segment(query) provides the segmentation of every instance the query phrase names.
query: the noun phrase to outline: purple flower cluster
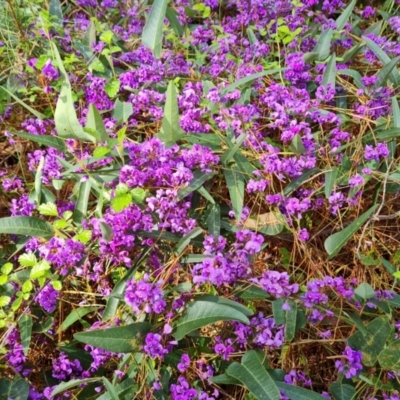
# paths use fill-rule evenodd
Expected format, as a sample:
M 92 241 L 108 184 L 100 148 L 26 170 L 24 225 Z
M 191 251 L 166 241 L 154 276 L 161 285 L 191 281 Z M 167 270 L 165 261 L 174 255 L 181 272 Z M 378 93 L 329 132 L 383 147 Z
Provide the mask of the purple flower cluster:
M 250 257 L 261 250 L 261 246 L 264 240 L 262 236 L 247 229 L 236 232 L 236 240 L 229 251 L 223 251 L 227 242 L 220 238 L 217 242 L 209 236 L 204 240 L 205 254 L 210 255 L 201 263 L 195 265 L 192 270 L 193 282 L 198 285 L 209 283 L 218 286 L 235 283 L 239 279 L 249 277 L 251 273 L 251 261 Z
M 163 312 L 166 307 L 166 303 L 163 298 L 163 294 L 161 288 L 163 282 L 161 281 L 153 283 L 149 282 L 150 277 L 146 274 L 141 280 L 132 280 L 126 285 L 125 300 L 126 304 L 132 307 L 133 311 L 137 314 L 142 311 L 146 313 L 154 313 L 158 314 Z
M 266 318 L 262 312 L 259 312 L 256 316 L 250 319 L 250 325 L 248 326 L 238 322 L 233 322 L 234 329 L 234 333 L 236 337 L 235 342 L 242 348 L 243 348 L 251 344 L 256 345 L 256 347 L 263 347 L 267 346 L 270 350 L 281 347 L 284 342 L 284 325 L 277 326 L 273 317 Z
M 252 281 L 258 284 L 269 294 L 274 297 L 278 298 L 283 297 L 287 297 L 293 294 L 298 292 L 299 287 L 298 284 L 290 284 L 289 280 L 290 278 L 287 272 L 282 272 L 282 273 L 275 271 L 266 271 L 262 274 L 262 278 L 254 279 Z
M 347 379 L 358 376 L 363 367 L 361 363 L 362 357 L 362 353 L 359 351 L 353 350 L 351 347 L 347 346 L 342 354 L 344 355 L 344 360 L 338 360 L 334 363 L 336 367 L 340 373 L 344 373 Z
M 39 304 L 46 312 L 51 313 L 55 310 L 57 302 L 59 292 L 49 283 L 42 288 L 36 296 L 35 298 L 35 302 Z
M 310 387 L 312 386 L 312 381 L 308 378 L 307 377 L 305 373 L 301 371 L 292 370 L 287 374 L 286 374 L 284 378 L 284 382 L 292 385 Z
M 86 249 L 85 245 L 71 239 L 66 239 L 54 237 L 48 241 L 49 242 L 39 247 L 39 254 L 55 267 L 56 269 L 60 270 L 60 275 L 66 275 L 71 268 L 76 267 L 85 255 Z
M 165 355 L 169 353 L 169 352 L 168 348 L 164 347 L 162 343 L 163 339 L 161 335 L 160 334 L 148 333 L 145 338 L 145 342 L 143 346 L 143 351 L 147 354 L 152 358 L 157 358 L 163 359 Z
M 310 308 L 314 307 L 315 305 L 326 304 L 329 299 L 327 292 L 326 294 L 328 288 L 328 293 L 333 291 L 335 293 L 339 296 L 351 301 L 354 295 L 353 281 L 349 283 L 342 277 L 338 277 L 332 278 L 327 276 L 323 279 L 316 279 L 312 281 L 307 283 L 307 290 L 305 294 L 301 296 L 301 298 L 305 307 Z

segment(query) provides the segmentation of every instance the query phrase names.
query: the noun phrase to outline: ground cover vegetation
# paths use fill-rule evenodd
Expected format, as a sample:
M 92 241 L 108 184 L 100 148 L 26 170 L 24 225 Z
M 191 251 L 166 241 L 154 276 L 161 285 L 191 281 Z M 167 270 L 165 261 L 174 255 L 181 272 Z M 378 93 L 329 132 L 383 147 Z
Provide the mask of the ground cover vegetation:
M 301 400 L 400 399 L 400 295 L 399 205 L 400 177 L 398 141 L 400 134 L 399 88 L 400 32 L 399 1 L 374 2 L 331 0 L 63 0 L 1 0 L 0 29 L 0 177 L 0 399 L 194 399 Z

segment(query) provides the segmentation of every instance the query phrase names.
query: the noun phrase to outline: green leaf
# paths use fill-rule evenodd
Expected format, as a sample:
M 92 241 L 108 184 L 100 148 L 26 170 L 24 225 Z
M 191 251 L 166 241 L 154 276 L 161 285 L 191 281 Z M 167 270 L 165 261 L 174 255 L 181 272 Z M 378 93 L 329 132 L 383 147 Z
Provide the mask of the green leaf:
M 239 321 L 246 324 L 250 324 L 246 316 L 235 309 L 229 306 L 224 305 L 207 301 L 193 301 L 187 305 L 185 315 L 177 321 L 174 327 L 175 332 L 173 334 L 176 340 L 180 340 L 187 334 L 195 330 L 215 322 L 221 321 L 232 320 Z
M 364 300 L 372 299 L 373 298 L 377 295 L 376 294 L 373 288 L 367 283 L 361 283 L 353 292 Z
M 29 393 L 29 385 L 27 381 L 23 379 L 12 381 L 7 379 L 3 378 L 0 381 L 0 400 L 11 400 L 9 399 L 18 400 L 27 400 Z
M 193 179 L 190 181 L 188 186 L 178 191 L 178 199 L 181 200 L 187 197 L 189 194 L 198 189 L 208 180 L 215 176 L 215 173 L 206 173 L 199 170 L 196 170 L 193 175 Z
M 98 110 L 94 104 L 90 103 L 86 121 L 86 125 L 85 127 L 92 131 L 97 141 L 102 142 L 106 142 L 110 139 L 108 135 L 102 118 Z
M 177 256 L 179 256 L 186 248 L 189 244 L 191 240 L 192 239 L 196 237 L 202 233 L 202 228 L 198 227 L 192 230 L 184 236 L 182 238 L 177 244 L 174 251 Z
M 11 301 L 11 297 L 7 296 L 0 296 L 0 307 L 4 307 L 8 305 Z
M 80 320 L 86 315 L 97 310 L 98 310 L 99 307 L 95 306 L 91 306 L 87 307 L 79 307 L 71 311 L 70 313 L 60 326 L 57 332 L 61 332 L 69 328 L 71 325 Z
M 248 135 L 247 131 L 243 133 L 237 138 L 235 143 L 231 148 L 226 150 L 222 156 L 221 159 L 222 164 L 227 165 L 231 160 Z
M 98 147 L 97 146 L 93 153 L 93 157 L 97 158 L 101 158 L 108 154 L 111 150 L 109 148 L 102 146 Z
M 295 134 L 289 146 L 290 150 L 295 153 L 300 155 L 306 153 L 307 151 L 304 146 L 300 135 L 299 134 Z
M 340 250 L 352 237 L 357 231 L 369 218 L 374 212 L 377 209 L 378 205 L 374 205 L 366 212 L 359 217 L 347 227 L 341 231 L 329 236 L 325 241 L 324 246 L 326 250 L 329 255 L 329 259 L 333 258 Z
M 66 150 L 66 146 L 64 140 L 61 139 L 57 137 L 48 135 L 39 135 L 41 136 L 31 134 L 24 132 L 13 132 L 13 135 L 16 135 L 25 139 L 27 139 L 35 142 L 41 145 L 48 147 L 56 148 L 57 150 L 64 151 Z
M 218 375 L 211 378 L 208 380 L 215 384 L 220 385 L 241 385 L 241 382 L 225 373 L 225 374 Z
M 117 95 L 120 88 L 120 81 L 117 79 L 112 79 L 108 81 L 105 86 L 104 89 L 107 95 L 111 98 L 115 97 Z
M 166 16 L 172 28 L 177 36 L 182 36 L 184 32 L 184 30 L 177 17 L 177 14 L 175 10 L 169 7 L 166 10 Z
M 241 221 L 244 199 L 244 195 L 245 181 L 242 173 L 238 170 L 237 166 L 233 166 L 232 168 L 224 169 L 224 173 L 229 192 L 233 210 L 237 221 Z
M 292 400 L 326 400 L 326 398 L 319 394 L 315 392 L 296 386 L 295 386 L 281 382 L 275 382 L 277 387 L 280 389 L 278 390 L 283 390 L 285 394 L 285 396 Z
M 359 43 L 357 44 L 345 52 L 341 58 L 342 59 L 341 62 L 345 63 L 349 61 L 359 54 L 365 45 L 363 43 Z
M 41 215 L 52 216 L 58 216 L 57 206 L 53 203 L 47 202 L 49 203 L 41 204 L 38 208 L 38 210 Z
M 28 355 L 31 339 L 33 321 L 31 316 L 27 314 L 23 314 L 19 320 L 18 322 L 21 341 L 23 348 L 23 352 L 26 357 Z
M 290 300 L 286 300 L 286 303 L 290 306 L 290 310 L 285 311 L 285 340 L 291 342 L 294 338 L 296 330 L 297 312 L 297 305 L 294 301 Z
M 201 134 L 193 134 L 185 135 L 182 140 L 186 141 L 186 142 L 199 144 L 204 145 L 210 148 L 216 150 L 220 150 L 222 141 L 221 137 L 215 134 L 209 134 L 203 133 Z
M 96 140 L 93 136 L 86 133 L 80 124 L 77 117 L 73 99 L 71 85 L 66 71 L 64 67 L 56 45 L 52 42 L 52 49 L 55 54 L 58 66 L 60 70 L 63 80 L 60 94 L 56 106 L 54 117 L 55 126 L 59 137 L 77 139 L 83 141 L 95 142 Z
M 387 80 L 394 69 L 397 65 L 400 59 L 400 57 L 397 57 L 393 59 L 388 63 L 377 73 L 378 81 L 374 86 L 374 88 L 376 88 L 383 87 L 386 83 Z
M 62 28 L 63 22 L 63 14 L 60 1 L 58 0 L 50 0 L 49 5 L 49 13 L 51 17 L 51 21 L 58 25 Z
M 276 325 L 281 325 L 285 324 L 286 319 L 285 316 L 285 312 L 282 308 L 285 300 L 282 298 L 281 298 L 274 300 L 272 303 L 273 315 Z
M 106 350 L 118 353 L 127 353 L 136 351 L 140 348 L 143 336 L 150 331 L 151 325 L 146 322 L 137 322 L 129 325 L 113 328 L 88 331 L 74 334 L 74 338 L 80 342 Z
M 50 268 L 50 264 L 45 260 L 41 260 L 38 264 L 34 265 L 32 269 L 31 268 L 30 277 L 31 279 L 35 279 L 43 277 Z
M 376 362 L 380 353 L 384 349 L 386 342 L 389 338 L 392 330 L 388 317 L 384 316 L 377 318 L 368 324 L 367 328 L 368 334 L 364 338 L 366 343 L 362 346 L 361 350 L 363 354 L 363 364 L 367 366 L 373 366 Z
M 54 233 L 52 226 L 47 222 L 40 219 L 36 217 L 18 216 L 19 217 L 10 217 L 0 218 L 0 234 L 13 234 L 30 236 L 47 238 L 51 238 Z
M 335 400 L 349 400 L 353 399 L 356 394 L 356 389 L 352 386 L 347 384 L 343 384 L 335 382 L 336 383 L 332 383 L 329 387 L 331 393 Z
M 135 388 L 137 388 L 137 387 L 134 380 L 130 378 L 128 378 L 119 384 L 115 386 L 115 390 L 117 394 L 121 397 L 122 396 L 132 394 L 135 392 Z M 97 398 L 97 400 L 111 400 L 111 395 L 107 392 Z
M 324 184 L 325 197 L 328 198 L 331 196 L 334 186 L 337 181 L 336 180 L 338 173 L 338 169 L 335 167 L 330 170 L 325 171 L 325 186 Z
M 166 94 L 166 102 L 164 108 L 161 130 L 156 136 L 165 143 L 171 144 L 176 142 L 183 136 L 183 132 L 180 125 L 179 118 L 179 111 L 178 104 L 176 87 L 173 81 L 169 81 L 169 82 Z
M 209 214 L 206 221 L 208 229 L 209 234 L 214 235 L 212 236 L 217 240 L 220 234 L 221 222 L 221 217 L 220 206 L 217 204 L 212 204 L 211 207 Z
M 131 193 L 124 193 L 126 194 L 122 194 L 118 195 L 111 200 L 111 206 L 114 211 L 119 212 L 123 211 L 126 208 L 131 204 L 132 204 L 132 197 Z
M 337 54 L 333 53 L 327 64 L 326 68 L 323 75 L 322 84 L 323 86 L 327 86 L 329 84 L 334 88 L 335 88 L 336 76 L 336 55 Z
M 43 155 L 40 159 L 35 176 L 34 189 L 35 187 L 34 196 L 35 200 L 37 204 L 40 204 L 41 202 L 42 181 L 42 171 L 44 166 L 45 160 L 45 159 Z
M 330 48 L 331 42 L 333 35 L 333 30 L 331 29 L 326 29 L 328 30 L 324 30 L 322 34 L 321 34 L 313 51 L 319 54 L 318 60 L 324 60 L 329 57 L 330 52 Z
M 91 190 L 91 184 L 90 180 L 86 180 L 86 181 L 80 183 L 78 200 L 75 207 L 73 214 L 73 222 L 78 225 L 81 224 L 87 213 L 88 202 Z
M 161 54 L 162 46 L 163 33 L 164 19 L 166 14 L 167 6 L 167 0 L 155 0 L 153 4 L 152 8 L 142 33 L 142 44 L 152 50 L 155 58 L 160 58 Z
M 252 285 L 248 287 L 247 287 L 239 294 L 239 298 L 243 299 L 244 300 L 263 300 L 269 298 L 269 295 L 262 289 L 257 286 Z
M 3 86 L 0 86 L 0 88 L 7 92 L 11 97 L 36 117 L 37 118 L 42 120 L 47 118 L 46 115 L 43 114 L 37 111 L 31 107 Z
M 144 189 L 140 188 L 135 188 L 130 191 L 130 192 L 132 196 L 132 199 L 135 204 L 143 204 L 148 192 Z
M 262 364 L 256 352 L 251 350 L 251 351 L 246 352 L 242 359 L 242 363 L 240 364 L 236 362 L 230 364 L 226 371 L 226 374 L 241 382 L 258 400 L 277 400 L 281 399 L 280 391 L 272 378 Z
M 400 127 L 400 109 L 399 104 L 396 97 L 394 96 L 391 98 L 392 102 L 392 106 L 393 122 L 393 126 L 398 130 Z
M 62 382 L 55 387 L 51 393 L 51 398 L 67 390 L 69 390 L 75 387 L 84 383 L 89 383 L 96 382 L 102 380 L 102 378 L 100 377 L 95 377 L 93 378 L 79 379 L 71 380 L 67 382 Z
M 201 195 L 212 204 L 216 204 L 215 201 L 208 191 L 202 186 L 197 189 L 197 192 Z
M 361 80 L 362 78 L 361 74 L 358 71 L 350 69 L 341 69 L 337 70 L 337 72 L 338 75 L 344 75 L 352 77 L 356 86 L 361 89 L 365 88 Z
M 28 267 L 34 266 L 37 262 L 36 255 L 35 257 L 34 253 L 24 253 L 18 258 L 18 262 L 23 266 Z M 4 274 L 3 270 L 2 271 Z
M 113 231 L 110 225 L 102 221 L 101 220 L 100 225 L 101 233 L 103 238 L 106 242 L 110 242 L 112 240 L 113 236 Z
M 400 371 L 400 338 L 390 344 L 379 354 L 378 359 L 379 363 L 381 367 L 388 370 L 392 370 L 397 372 Z
M 225 305 L 233 308 L 240 312 L 246 316 L 250 316 L 254 314 L 253 311 L 241 304 L 235 301 L 225 298 L 217 296 L 211 295 L 203 295 L 196 297 L 197 302 L 198 301 L 208 301 L 214 303 Z
M 113 112 L 113 118 L 117 120 L 119 125 L 120 124 L 127 121 L 129 117 L 133 114 L 133 107 L 131 103 L 127 102 L 121 102 L 118 98 L 115 102 Z
M 350 4 L 344 9 L 341 15 L 337 18 L 336 23 L 337 30 L 340 31 L 343 29 L 345 25 L 348 21 L 353 10 L 355 5 L 356 5 L 357 0 L 352 0 Z
M 383 65 L 387 65 L 388 64 L 392 61 L 390 57 L 374 42 L 370 39 L 365 36 L 362 36 L 362 40 L 366 43 L 367 47 L 371 50 Z M 390 73 L 390 78 L 395 85 L 397 87 L 400 83 L 400 78 L 399 71 L 395 67 Z
M 305 172 L 299 177 L 288 184 L 283 191 L 285 196 L 289 196 L 292 192 L 298 189 L 303 183 L 307 181 L 314 175 L 315 175 L 321 171 L 317 168 L 312 169 Z
M 225 95 L 231 92 L 240 86 L 244 85 L 257 79 L 265 76 L 281 72 L 287 69 L 288 68 L 279 68 L 275 69 L 272 69 L 252 74 L 242 78 L 225 87 L 225 88 L 220 89 L 220 93 L 221 95 Z
M 115 388 L 107 378 L 103 376 L 102 378 L 104 386 L 106 387 L 106 389 L 110 396 L 111 400 L 119 400 L 119 397 L 117 392 Z

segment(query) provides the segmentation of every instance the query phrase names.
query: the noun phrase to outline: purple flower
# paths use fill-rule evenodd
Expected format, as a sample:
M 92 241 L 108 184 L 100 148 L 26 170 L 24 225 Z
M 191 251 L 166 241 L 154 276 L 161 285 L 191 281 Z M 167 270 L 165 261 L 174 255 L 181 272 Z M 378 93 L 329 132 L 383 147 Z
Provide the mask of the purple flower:
M 136 281 L 134 278 L 132 281 L 128 282 L 125 293 L 125 302 L 133 308 L 134 312 L 138 314 L 141 310 L 147 313 L 154 313 L 158 314 L 164 311 L 166 307 L 166 303 L 163 299 L 163 295 L 161 289 L 162 281 L 154 283 L 149 283 L 149 276 L 146 274 L 142 280 Z
M 182 354 L 181 359 L 177 366 L 177 367 L 180 372 L 184 372 L 189 368 L 190 364 L 190 358 L 188 354 Z
M 302 228 L 304 229 L 301 229 L 298 235 L 298 236 L 300 240 L 305 242 L 305 241 L 309 240 L 310 236 L 308 230 L 306 228 Z
M 349 183 L 350 187 L 354 187 L 362 185 L 364 183 L 364 179 L 361 175 L 357 174 L 355 175 L 349 179 Z
M 158 357 L 161 359 L 163 359 L 165 355 L 169 352 L 161 343 L 162 339 L 161 335 L 158 334 L 148 333 L 145 338 L 145 343 L 143 346 L 143 351 L 145 351 L 151 358 L 155 358 Z
M 42 72 L 44 76 L 50 80 L 53 80 L 58 79 L 59 75 L 59 73 L 57 69 L 52 65 L 52 61 L 50 59 L 48 60 L 47 60 L 42 69 Z
M 354 376 L 358 376 L 363 367 L 361 363 L 362 355 L 360 351 L 353 350 L 351 347 L 347 346 L 342 354 L 345 356 L 343 360 L 338 360 L 334 363 L 336 367 L 340 373 L 345 373 L 346 378 L 349 379 Z
M 289 276 L 287 272 L 269 271 L 265 271 L 261 278 L 252 280 L 257 283 L 268 293 L 273 296 L 277 298 L 290 296 L 292 294 L 297 293 L 298 289 L 298 284 L 294 284 L 290 285 L 289 280 Z
M 51 313 L 55 310 L 57 302 L 59 292 L 49 283 L 47 285 L 42 288 L 35 298 L 35 302 L 39 304 L 46 312 Z
M 52 376 L 57 379 L 64 381 L 68 378 L 80 377 L 83 370 L 78 358 L 73 361 L 69 360 L 69 359 L 65 353 L 61 352 L 59 357 L 53 360 L 53 365 Z

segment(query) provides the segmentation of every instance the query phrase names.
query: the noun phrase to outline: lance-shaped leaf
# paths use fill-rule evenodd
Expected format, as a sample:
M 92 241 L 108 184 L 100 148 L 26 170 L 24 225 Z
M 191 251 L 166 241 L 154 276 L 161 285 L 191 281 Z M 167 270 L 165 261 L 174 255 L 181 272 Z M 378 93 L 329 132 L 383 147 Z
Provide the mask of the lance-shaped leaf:
M 166 96 L 166 100 L 162 122 L 161 130 L 157 136 L 165 143 L 171 144 L 175 143 L 183 136 L 183 132 L 180 126 L 179 117 L 179 111 L 178 104 L 176 87 L 173 81 L 170 81 L 167 89 Z
M 376 43 L 367 37 L 366 36 L 362 36 L 363 42 L 364 40 L 368 48 L 372 51 L 382 64 L 386 65 L 390 63 L 392 61 L 390 57 L 386 54 L 386 52 L 379 47 Z M 400 76 L 399 72 L 397 68 L 393 68 L 390 73 L 389 75 L 392 82 L 397 86 L 400 84 Z
M 150 331 L 151 325 L 146 322 L 139 322 L 128 325 L 114 328 L 96 330 L 78 333 L 74 335 L 74 338 L 80 342 L 87 344 L 106 350 L 118 353 L 127 353 L 137 351 L 141 345 L 143 336 Z
M 231 168 L 224 169 L 224 173 L 229 192 L 233 210 L 237 221 L 241 221 L 244 199 L 244 192 L 245 180 L 243 175 L 241 171 L 240 172 L 236 165 Z
M 336 26 L 338 31 L 342 30 L 349 19 L 352 12 L 357 1 L 358 0 L 352 0 L 350 4 L 344 9 L 341 15 L 337 18 L 336 22 Z
M 64 151 L 66 150 L 66 146 L 64 140 L 61 139 L 57 137 L 48 135 L 37 135 L 31 134 L 24 132 L 13 132 L 13 135 L 16 135 L 21 137 L 25 139 L 31 140 L 39 144 L 44 146 L 56 148 L 57 150 Z
M 366 212 L 359 217 L 352 223 L 347 227 L 341 231 L 329 236 L 325 241 L 324 246 L 329 255 L 329 258 L 333 258 L 340 250 L 351 238 L 357 231 L 368 219 L 371 216 L 378 206 L 379 205 L 374 205 Z
M 18 322 L 21 340 L 21 342 L 23 346 L 23 351 L 25 356 L 27 356 L 28 355 L 31 339 L 33 321 L 31 316 L 27 314 L 23 314 Z
M 86 121 L 86 126 L 91 132 L 99 142 L 106 142 L 110 139 L 108 135 L 102 118 L 98 110 L 95 105 L 91 103 L 89 106 L 89 109 Z
M 78 201 L 77 201 L 73 215 L 73 220 L 75 224 L 80 224 L 86 215 L 87 212 L 88 202 L 91 190 L 91 180 L 87 180 L 81 183 L 80 182 Z
M 95 142 L 96 140 L 94 136 L 90 135 L 84 131 L 78 120 L 72 96 L 72 91 L 70 82 L 66 71 L 64 67 L 58 50 L 55 44 L 52 44 L 52 48 L 57 60 L 57 65 L 61 73 L 63 81 L 60 94 L 57 103 L 54 118 L 56 129 L 59 137 L 77 139 L 83 141 L 88 141 Z
M 292 400 L 326 400 L 326 398 L 319 394 L 315 392 L 296 386 L 288 384 L 281 382 L 276 382 L 276 384 L 279 389 L 284 391 L 285 395 L 285 397 L 287 397 Z
M 268 372 L 264 367 L 255 351 L 249 351 L 242 357 L 242 363 L 240 364 L 236 362 L 230 364 L 226 371 L 226 374 L 241 382 L 258 400 L 277 400 L 281 399 L 280 391 L 276 384 Z
M 52 22 L 53 22 L 61 26 L 62 26 L 63 22 L 63 14 L 60 1 L 58 0 L 50 0 L 49 5 L 49 13 L 51 17 Z
M 193 301 L 187 306 L 185 315 L 175 323 L 173 336 L 178 340 L 182 339 L 187 334 L 195 330 L 215 322 L 221 321 L 232 320 L 239 321 L 246 324 L 250 324 L 247 317 L 236 309 L 226 305 L 205 301 Z
M 333 31 L 332 29 L 328 29 L 323 31 L 323 32 L 320 36 L 314 49 L 313 52 L 318 53 L 318 59 L 320 60 L 324 60 L 329 56 L 330 52 L 331 41 L 333 36 Z
M 327 64 L 326 68 L 323 75 L 322 84 L 323 86 L 327 86 L 329 84 L 334 88 L 335 88 L 336 76 L 336 55 L 337 54 L 333 53 Z
M 166 15 L 167 5 L 167 0 L 154 0 L 153 6 L 149 15 L 142 33 L 142 44 L 152 50 L 155 58 L 159 58 L 161 55 L 162 46 L 163 32 L 164 19 Z
M 8 217 L 0 219 L 0 234 L 13 234 L 30 236 L 47 238 L 51 238 L 54 232 L 53 227 L 47 222 L 40 219 L 36 217 L 18 216 L 19 217 Z
M 79 379 L 71 380 L 67 382 L 62 382 L 55 387 L 51 393 L 52 398 L 58 394 L 59 394 L 65 391 L 73 388 L 84 383 L 89 383 L 98 381 L 103 379 L 100 377 L 95 377 L 93 378 Z

